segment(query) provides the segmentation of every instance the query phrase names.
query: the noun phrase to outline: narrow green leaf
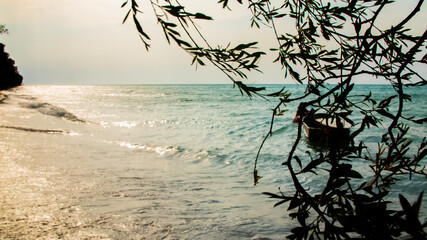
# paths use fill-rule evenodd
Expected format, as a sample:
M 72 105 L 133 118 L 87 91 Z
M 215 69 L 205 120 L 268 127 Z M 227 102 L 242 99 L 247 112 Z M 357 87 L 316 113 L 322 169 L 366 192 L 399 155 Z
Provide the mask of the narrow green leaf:
M 202 13 L 196 13 L 195 15 L 194 13 L 194 18 L 199 19 L 209 20 L 213 20 L 213 18 Z
M 363 178 L 361 174 L 358 172 L 354 170 L 349 170 L 346 175 L 347 175 L 347 177 L 351 178 L 355 178 L 359 179 Z
M 302 166 L 300 158 L 298 156 L 294 156 L 294 158 L 297 162 L 300 167 L 301 169 L 302 167 Z
M 317 175 L 317 173 L 312 170 L 315 168 L 322 163 L 323 163 L 323 159 L 317 159 L 315 160 L 314 160 L 307 164 L 306 167 L 305 167 L 299 172 L 302 173 L 311 172 Z
M 123 25 L 125 23 L 131 11 L 131 10 L 130 8 L 126 15 L 122 23 Z
M 223 8 L 226 8 L 228 4 L 228 0 L 219 0 L 218 4 L 219 3 L 223 2 L 221 3 L 223 3 Z
M 205 66 L 205 64 L 201 59 L 197 58 L 198 65 L 199 63 L 201 66 Z
M 269 196 L 271 197 L 269 198 L 279 198 L 279 199 L 283 198 L 283 196 L 275 194 L 268 192 L 263 192 L 261 193 Z
M 416 202 L 412 205 L 412 207 L 417 214 L 418 217 L 418 213 L 419 213 L 422 202 L 422 198 L 423 198 L 424 191 L 421 191 Z
M 407 217 L 411 216 L 413 215 L 413 211 L 412 207 L 408 201 L 403 195 L 399 194 L 399 197 L 400 203 Z
M 144 37 L 149 40 L 150 40 L 150 38 L 143 30 L 138 20 L 135 15 L 133 15 L 133 19 L 136 27 L 139 33 Z
M 253 42 L 245 44 L 239 44 L 236 48 L 235 46 L 234 50 L 241 50 L 249 48 L 257 44 L 259 42 Z
M 293 196 L 290 202 L 289 206 L 287 210 L 291 210 L 299 206 L 302 202 L 301 203 L 300 198 L 299 200 L 296 194 L 295 194 L 294 198 Z
M 330 40 L 329 34 L 328 34 L 327 30 L 324 25 L 320 25 L 321 31 L 321 32 L 323 36 L 326 40 Z
M 289 201 L 289 199 L 284 199 L 286 200 L 282 200 L 278 202 L 275 204 L 274 203 L 274 207 L 278 206 Z
M 125 5 L 126 7 L 126 4 L 129 2 L 127 1 L 125 1 L 121 6 L 122 9 Z

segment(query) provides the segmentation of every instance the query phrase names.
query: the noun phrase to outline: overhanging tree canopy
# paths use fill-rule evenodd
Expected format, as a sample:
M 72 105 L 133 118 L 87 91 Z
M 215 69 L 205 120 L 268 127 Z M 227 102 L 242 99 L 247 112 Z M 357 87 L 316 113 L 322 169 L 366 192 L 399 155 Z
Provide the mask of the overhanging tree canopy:
M 379 0 L 343 0 L 337 1 L 293 0 L 274 1 L 264 0 L 249 1 L 236 0 L 241 4 L 245 4 L 253 15 L 249 23 L 254 27 L 270 27 L 277 44 L 271 51 L 283 68 L 285 77 L 290 77 L 300 84 L 305 84 L 306 90 L 302 96 L 293 96 L 284 90 L 271 94 L 265 94 L 262 87 L 255 87 L 244 84 L 248 71 L 260 71 L 258 61 L 267 53 L 257 50 L 258 42 L 243 43 L 230 47 L 213 47 L 200 31 L 195 21 L 213 19 L 200 12 L 190 13 L 178 0 L 150 1 L 151 6 L 168 42 L 174 42 L 193 57 L 192 64 L 203 65 L 210 63 L 221 71 L 246 95 L 277 99 L 278 103 L 273 111 L 270 129 L 260 148 L 271 134 L 275 118 L 290 104 L 298 105 L 299 109 L 312 108 L 317 112 L 322 112 L 331 118 L 344 119 L 354 124 L 356 129 L 351 134 L 348 144 L 327 146 L 325 151 L 299 156 L 294 153 L 301 141 L 303 118 L 298 118 L 298 132 L 292 148 L 284 161 L 295 187 L 294 193 L 265 193 L 279 201 L 276 205 L 287 203 L 292 218 L 297 220 L 299 224 L 288 237 L 292 239 L 313 238 L 338 239 L 356 237 L 371 239 L 391 239 L 406 235 L 416 238 L 426 238 L 425 224 L 419 222 L 418 217 L 423 193 L 420 193 L 418 200 L 412 205 L 400 194 L 401 210 L 390 210 L 388 196 L 394 184 L 405 176 L 410 178 L 414 175 L 427 176 L 423 161 L 427 153 L 425 136 L 420 142 L 413 142 L 407 136 L 410 125 L 426 123 L 426 116 L 406 116 L 402 113 L 406 103 L 412 100 L 406 89 L 427 85 L 426 76 L 417 70 L 424 68 L 427 61 L 425 48 L 427 29 L 418 34 L 411 33 L 408 25 L 420 11 L 424 1 L 418 0 L 409 14 L 398 20 L 396 25 L 383 28 L 379 23 L 387 8 L 403 1 Z M 379 100 L 371 93 L 361 96 L 352 96 L 355 79 L 361 78 L 386 81 L 393 87 L 395 94 Z M 121 7 L 129 9 L 123 21 L 132 20 L 145 47 L 149 50 L 151 38 L 143 27 L 143 21 L 139 17 L 143 13 L 137 0 L 127 0 Z M 300 176 L 314 174 L 318 171 L 324 171 L 329 175 L 322 190 L 310 191 L 301 183 Z M 377 127 L 381 124 L 385 126 L 381 140 L 376 148 L 367 145 L 357 136 L 373 127 Z M 295 28 L 293 33 L 281 32 L 276 26 L 285 19 L 292 20 Z M 365 161 L 371 171 L 362 173 L 355 170 L 351 163 L 355 161 Z M 255 159 L 254 176 L 255 185 L 259 178 Z M 360 115 L 361 122 L 352 122 L 350 116 Z M 219 0 L 224 8 L 229 8 L 229 0 Z M 371 177 L 369 181 L 365 181 L 367 175 Z M 194 35 L 198 35 L 199 43 Z

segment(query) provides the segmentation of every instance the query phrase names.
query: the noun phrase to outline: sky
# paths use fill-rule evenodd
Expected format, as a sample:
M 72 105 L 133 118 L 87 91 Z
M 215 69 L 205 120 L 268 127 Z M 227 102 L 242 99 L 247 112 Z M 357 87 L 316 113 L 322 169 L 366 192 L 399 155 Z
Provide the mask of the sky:
M 140 19 L 143 27 L 152 38 L 150 52 L 146 51 L 131 20 L 122 25 L 123 20 L 128 8 L 120 8 L 123 0 L 0 0 L 0 24 L 5 24 L 9 31 L 8 35 L 0 35 L 0 41 L 6 45 L 6 50 L 15 61 L 19 71 L 23 75 L 25 84 L 175 84 L 183 83 L 190 84 L 215 84 L 230 83 L 226 76 L 213 66 L 199 67 L 191 66 L 192 57 L 173 44 L 169 45 L 164 38 L 159 25 L 157 25 L 149 8 L 140 1 L 144 14 Z M 214 21 L 199 21 L 200 28 L 212 45 L 226 46 L 230 42 L 232 46 L 242 42 L 260 41 L 264 52 L 274 46 L 272 30 L 267 28 L 259 30 L 250 28 L 250 14 L 246 7 L 232 4 L 232 11 L 222 9 L 216 0 L 205 0 L 201 1 L 181 0 L 182 4 L 188 6 L 190 12 L 203 12 L 213 17 Z M 272 63 L 274 56 L 269 56 L 260 63 L 263 73 L 250 73 L 247 83 L 255 84 L 272 83 L 295 83 L 290 79 L 284 79 L 283 71 L 279 64 Z M 403 13 L 408 11 L 416 0 L 397 0 L 400 5 L 390 10 L 383 20 L 384 24 L 391 24 Z M 424 31 L 427 27 L 426 6 L 424 6 L 422 15 L 413 21 L 414 31 Z

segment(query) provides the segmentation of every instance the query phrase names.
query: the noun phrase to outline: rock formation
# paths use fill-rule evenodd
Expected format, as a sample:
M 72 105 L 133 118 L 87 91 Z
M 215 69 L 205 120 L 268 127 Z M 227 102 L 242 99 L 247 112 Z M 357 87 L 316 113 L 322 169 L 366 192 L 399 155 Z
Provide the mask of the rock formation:
M 9 58 L 9 54 L 4 51 L 5 45 L 1 43 L 0 44 L 0 90 L 4 90 L 19 86 L 22 84 L 23 77 L 20 75 L 15 64 L 14 60 L 13 60 Z

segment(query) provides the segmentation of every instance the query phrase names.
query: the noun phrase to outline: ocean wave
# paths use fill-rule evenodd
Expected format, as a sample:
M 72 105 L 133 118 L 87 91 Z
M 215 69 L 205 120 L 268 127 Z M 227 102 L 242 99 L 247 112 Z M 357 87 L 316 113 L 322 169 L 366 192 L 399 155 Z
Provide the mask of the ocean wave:
M 285 125 L 279 128 L 274 130 L 272 133 L 273 134 L 278 134 L 285 133 L 290 129 L 294 127 L 296 127 L 291 124 L 286 124 L 288 125 Z
M 119 146 L 140 151 L 155 153 L 161 156 L 166 156 L 177 157 L 181 159 L 195 163 L 203 162 L 218 158 L 222 159 L 225 157 L 213 153 L 213 152 L 205 150 L 196 150 L 188 149 L 178 146 L 166 146 L 142 144 L 132 143 L 124 141 L 106 141 L 104 142 L 118 144 Z M 223 162 L 226 164 L 230 164 L 224 160 Z
M 172 125 L 172 126 L 176 125 L 180 125 L 180 122 L 175 120 L 162 119 L 158 120 L 154 119 L 156 120 L 151 120 L 137 121 L 133 120 L 113 121 L 100 121 L 100 125 L 106 128 L 114 127 L 123 128 L 146 127 L 150 128 L 167 125 Z
M 78 117 L 64 109 L 60 107 L 55 106 L 48 103 L 36 102 L 22 102 L 19 104 L 23 107 L 31 109 L 35 109 L 41 113 L 47 115 L 53 116 L 69 120 L 75 122 L 82 122 L 84 123 L 85 121 L 78 118 Z
M 180 151 L 179 147 L 167 146 L 154 146 L 139 144 L 135 144 L 127 142 L 119 141 L 118 141 L 114 143 L 116 143 L 123 147 L 129 148 L 130 149 L 134 149 L 143 150 L 149 152 L 154 152 L 160 155 L 171 154 L 175 153 Z
M 114 127 L 129 128 L 133 128 L 139 125 L 141 123 L 138 121 L 122 121 L 110 122 L 102 121 L 100 122 L 101 126 L 105 127 Z
M 28 95 L 18 94 L 15 93 L 12 95 L 21 99 L 30 100 L 36 100 L 36 98 L 32 96 Z
M 101 97 L 118 97 L 135 98 L 133 97 L 142 98 L 157 98 L 166 96 L 166 94 L 160 93 L 138 93 L 126 92 L 122 93 L 118 92 L 119 93 L 113 92 L 115 93 L 108 93 L 100 94 Z

